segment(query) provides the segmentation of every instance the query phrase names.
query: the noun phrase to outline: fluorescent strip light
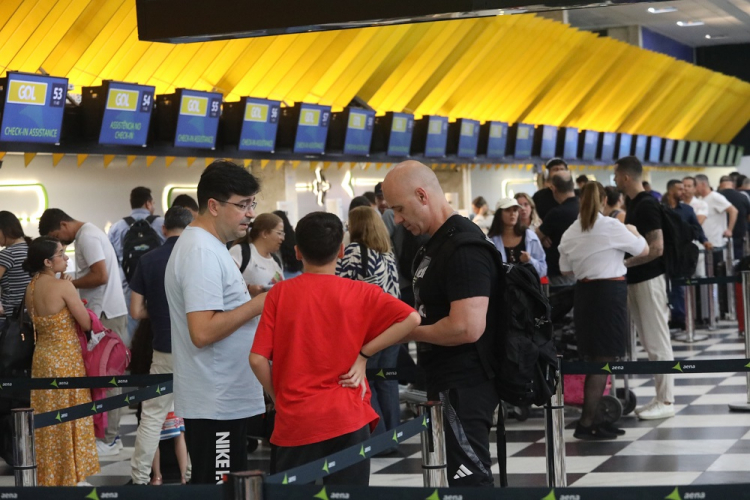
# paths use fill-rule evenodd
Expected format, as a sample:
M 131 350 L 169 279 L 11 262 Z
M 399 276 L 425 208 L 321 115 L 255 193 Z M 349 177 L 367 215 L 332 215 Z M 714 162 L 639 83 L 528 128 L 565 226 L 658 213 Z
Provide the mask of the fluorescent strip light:
M 689 22 L 678 21 L 676 24 L 681 27 L 688 27 L 701 26 L 705 24 L 703 21 L 687 21 Z
M 729 37 L 726 35 L 721 34 L 717 35 L 712 35 L 708 34 L 704 36 L 707 39 L 716 40 L 721 39 L 725 39 Z
M 679 10 L 674 7 L 665 7 L 657 8 L 651 7 L 647 9 L 649 13 L 655 14 L 659 14 L 673 12 Z

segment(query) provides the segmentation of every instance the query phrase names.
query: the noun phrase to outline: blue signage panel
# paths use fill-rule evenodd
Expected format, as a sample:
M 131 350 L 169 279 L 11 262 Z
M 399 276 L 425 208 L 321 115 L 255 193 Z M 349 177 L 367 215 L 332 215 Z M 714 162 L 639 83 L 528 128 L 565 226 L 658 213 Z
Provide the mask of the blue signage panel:
M 577 128 L 573 127 L 569 127 L 565 129 L 565 138 L 563 156 L 564 159 L 577 159 L 578 137 L 579 132 Z
M 531 157 L 533 138 L 533 125 L 522 124 L 520 122 L 517 126 L 516 142 L 515 147 L 514 158 L 522 159 Z
M 330 106 L 317 105 L 301 103 L 300 113 L 294 147 L 294 153 L 307 153 L 320 154 L 324 153 L 330 117 Z
M 99 140 L 99 144 L 146 146 L 154 95 L 155 87 L 119 82 L 109 82 L 108 89 Z
M 344 149 L 344 154 L 369 155 L 373 131 L 375 112 L 361 109 L 349 108 L 349 117 L 346 130 Z
M 246 151 L 273 152 L 275 149 L 276 137 L 280 112 L 280 102 L 270 100 L 246 98 L 241 132 L 238 149 Z
M 665 139 L 663 142 L 663 148 L 662 161 L 665 163 L 673 163 L 673 159 L 674 151 L 675 141 L 671 139 Z
M 428 127 L 424 157 L 440 157 L 445 156 L 447 142 L 448 118 L 440 116 L 429 116 Z
M 555 157 L 557 137 L 557 128 L 549 125 L 544 125 L 542 133 L 542 139 L 540 155 L 542 159 L 549 159 Z
M 175 139 L 175 147 L 189 147 L 205 149 L 214 149 L 221 110 L 222 94 L 216 93 L 187 90 L 182 90 Z
M 457 156 L 464 158 L 472 158 L 476 156 L 477 152 L 479 133 L 480 126 L 479 121 L 466 119 L 461 119 L 461 124 Z
M 599 132 L 589 130 L 585 130 L 584 143 L 582 159 L 587 160 L 594 160 L 596 156 L 596 151 L 598 143 L 598 136 Z
M 602 142 L 601 161 L 611 161 L 615 159 L 614 154 L 616 138 L 616 134 L 607 132 L 603 133 Z
M 488 140 L 487 155 L 486 153 L 487 158 L 501 158 L 505 157 L 507 141 L 508 126 L 507 123 L 501 122 L 490 122 L 489 136 Z
M 660 137 L 650 137 L 650 148 L 648 157 L 648 161 L 653 163 L 657 163 L 660 161 L 662 140 Z
M 7 78 L 5 103 L 0 132 L 0 141 L 44 143 L 59 144 L 67 88 L 67 79 L 37 75 L 9 72 Z
M 632 135 L 623 133 L 620 133 L 620 140 L 619 147 L 617 153 L 617 158 L 621 158 L 626 156 L 630 156 L 632 147 Z
M 393 118 L 388 145 L 387 155 L 392 156 L 408 156 L 410 152 L 414 122 L 414 118 L 412 114 L 398 113 L 393 113 Z
M 646 149 L 647 147 L 648 137 L 643 135 L 638 135 L 636 141 L 635 156 L 641 161 L 645 161 Z

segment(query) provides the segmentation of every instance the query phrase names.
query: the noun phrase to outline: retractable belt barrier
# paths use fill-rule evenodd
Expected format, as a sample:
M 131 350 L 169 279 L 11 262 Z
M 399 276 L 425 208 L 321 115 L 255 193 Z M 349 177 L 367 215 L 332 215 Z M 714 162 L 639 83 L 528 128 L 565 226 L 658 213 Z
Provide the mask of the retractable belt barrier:
M 0 487 L 0 499 L 7 500 L 104 500 L 108 499 L 131 500 L 225 500 L 227 488 L 223 485 L 192 485 L 188 487 L 143 487 L 139 486 L 91 487 Z
M 424 370 L 417 366 L 405 366 L 403 367 L 376 369 L 370 369 L 366 370 L 366 376 L 369 381 L 384 380 L 395 380 L 409 382 L 415 382 L 424 379 Z
M 561 372 L 568 375 L 577 374 L 663 374 L 700 373 L 750 372 L 750 359 L 723 359 L 719 360 L 693 360 L 614 362 L 603 363 L 561 361 Z
M 172 381 L 173 374 L 156 374 L 152 375 L 132 375 L 88 377 L 50 378 L 0 378 L 0 391 L 15 390 L 43 390 L 66 389 L 78 389 L 128 387 L 143 387 Z
M 672 279 L 671 282 L 673 286 L 691 286 L 717 284 L 732 284 L 741 282 L 741 276 L 720 276 L 718 277 L 694 278 L 688 278 Z

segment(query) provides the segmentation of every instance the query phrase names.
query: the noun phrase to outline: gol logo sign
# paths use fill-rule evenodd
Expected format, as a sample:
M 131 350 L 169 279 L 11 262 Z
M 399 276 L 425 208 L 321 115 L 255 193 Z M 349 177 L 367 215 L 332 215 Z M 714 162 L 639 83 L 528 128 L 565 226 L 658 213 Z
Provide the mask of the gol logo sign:
M 247 103 L 245 111 L 245 121 L 260 122 L 266 123 L 268 114 L 268 106 L 263 104 Z
M 138 103 L 139 95 L 139 91 L 135 90 L 114 89 L 110 89 L 107 102 L 107 109 L 117 110 L 134 111 L 136 110 Z
M 320 111 L 316 109 L 302 109 L 300 116 L 299 125 L 306 126 L 317 126 L 320 121 Z
M 15 80 L 11 80 L 9 87 L 9 93 L 7 102 L 11 103 L 20 104 L 40 105 L 42 106 L 46 104 L 47 88 L 47 83 L 34 82 Z
M 197 116 L 202 117 L 206 115 L 208 104 L 208 100 L 206 97 L 188 96 L 182 96 L 180 114 L 184 115 Z

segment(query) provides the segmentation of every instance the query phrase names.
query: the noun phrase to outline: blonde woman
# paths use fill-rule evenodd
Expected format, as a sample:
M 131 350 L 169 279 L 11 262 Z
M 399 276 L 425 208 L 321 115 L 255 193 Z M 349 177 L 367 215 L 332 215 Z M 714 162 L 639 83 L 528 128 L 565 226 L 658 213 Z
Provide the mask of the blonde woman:
M 523 192 L 515 194 L 514 199 L 518 202 L 520 209 L 520 222 L 527 228 L 535 231 L 541 224 L 541 220 L 537 213 L 536 205 L 531 196 Z
M 369 207 L 357 207 L 349 212 L 349 230 L 352 242 L 346 246 L 343 258 L 338 261 L 336 274 L 342 277 L 371 283 L 378 286 L 386 293 L 400 299 L 399 279 L 395 260 L 391 247 L 391 242 L 388 231 L 379 213 Z M 400 422 L 400 414 L 398 388 L 398 381 L 377 380 L 370 382 L 372 408 L 380 415 L 380 420 L 373 434 L 377 434 L 397 427 Z M 367 362 L 367 369 L 395 368 L 397 362 L 399 346 L 395 345 L 385 349 L 374 355 Z

